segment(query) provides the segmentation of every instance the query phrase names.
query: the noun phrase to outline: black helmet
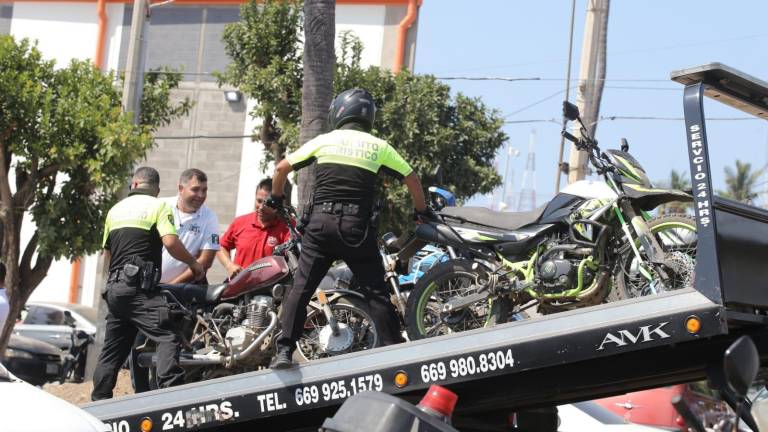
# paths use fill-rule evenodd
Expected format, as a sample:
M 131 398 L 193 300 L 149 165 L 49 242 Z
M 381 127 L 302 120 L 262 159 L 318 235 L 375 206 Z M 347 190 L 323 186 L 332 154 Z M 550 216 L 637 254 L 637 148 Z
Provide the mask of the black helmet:
M 375 118 L 376 108 L 373 98 L 369 92 L 364 89 L 356 88 L 347 90 L 339 94 L 333 101 L 329 109 L 328 123 L 331 130 L 340 128 L 343 125 L 350 122 L 359 122 L 369 130 L 373 127 Z

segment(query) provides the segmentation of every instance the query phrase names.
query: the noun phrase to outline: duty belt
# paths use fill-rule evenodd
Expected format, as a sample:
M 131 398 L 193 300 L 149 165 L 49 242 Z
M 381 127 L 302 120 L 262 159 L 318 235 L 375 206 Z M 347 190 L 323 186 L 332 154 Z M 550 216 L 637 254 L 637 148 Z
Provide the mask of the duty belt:
M 363 209 L 357 204 L 337 202 L 326 202 L 322 203 L 318 203 L 313 205 L 313 213 L 324 213 L 346 215 L 358 215 L 368 213 L 365 209 Z

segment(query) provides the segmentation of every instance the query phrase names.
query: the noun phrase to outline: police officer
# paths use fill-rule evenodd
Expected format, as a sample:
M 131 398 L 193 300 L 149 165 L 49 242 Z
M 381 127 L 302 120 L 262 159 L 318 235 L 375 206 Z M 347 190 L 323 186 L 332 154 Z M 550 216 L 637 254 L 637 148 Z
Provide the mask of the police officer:
M 405 181 L 418 216 L 429 217 L 431 211 L 426 207 L 420 179 L 398 153 L 386 142 L 369 134 L 374 122 L 376 108 L 372 96 L 365 89 L 350 89 L 336 96 L 330 107 L 328 121 L 331 132 L 316 137 L 278 163 L 273 178 L 273 192 L 266 204 L 276 208 L 283 206 L 283 190 L 288 174 L 316 162 L 316 182 L 313 194 L 311 214 L 302 239 L 302 251 L 298 270 L 293 283 L 282 303 L 282 334 L 277 341 L 277 353 L 270 366 L 274 369 L 291 368 L 291 357 L 306 318 L 306 307 L 317 286 L 335 260 L 343 258 L 365 290 L 370 312 L 378 327 L 380 344 L 387 345 L 401 342 L 399 323 L 384 280 L 384 269 L 377 247 L 377 228 L 373 220 L 375 187 L 377 175 L 381 171 Z
M 155 289 L 160 276 L 162 249 L 164 245 L 173 257 L 187 264 L 197 280 L 203 276 L 205 270 L 186 249 L 176 235 L 173 213 L 169 205 L 157 198 L 159 191 L 159 174 L 154 168 L 143 167 L 136 170 L 133 176 L 129 196 L 110 209 L 106 219 L 103 240 L 104 253 L 109 261 L 109 276 L 105 289 L 102 293 L 108 308 L 104 345 L 94 373 L 92 400 L 111 399 L 118 372 L 128 356 L 138 330 L 157 343 L 157 374 L 159 387 L 167 387 L 183 383 L 184 374 L 179 364 L 180 340 L 169 324 L 167 303 L 163 294 Z

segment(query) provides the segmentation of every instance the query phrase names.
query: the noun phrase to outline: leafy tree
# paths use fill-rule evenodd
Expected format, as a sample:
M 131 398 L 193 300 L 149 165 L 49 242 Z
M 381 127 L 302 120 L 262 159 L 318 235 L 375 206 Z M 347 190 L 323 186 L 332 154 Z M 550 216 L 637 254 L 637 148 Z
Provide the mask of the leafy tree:
M 388 70 L 375 67 L 364 68 L 361 64 L 362 42 L 351 33 L 342 33 L 339 40 L 334 76 L 334 93 L 356 87 L 367 88 L 376 99 L 378 110 L 374 134 L 391 142 L 422 178 L 424 185 L 434 184 L 436 179 L 431 175 L 439 165 L 444 169 L 444 186 L 452 190 L 460 201 L 477 193 L 487 193 L 500 183 L 500 177 L 491 165 L 496 151 L 508 138 L 502 130 L 503 120 L 495 110 L 491 110 L 479 99 L 461 95 L 451 96 L 450 87 L 438 81 L 434 76 L 413 74 L 405 70 L 395 76 Z M 295 97 L 301 87 L 279 75 L 291 71 L 290 75 L 302 83 L 303 73 L 298 61 L 302 48 L 301 40 L 296 36 L 304 25 L 299 14 L 293 32 L 286 28 L 267 30 L 274 25 L 270 19 L 284 27 L 294 21 L 270 17 L 291 15 L 282 8 L 299 7 L 292 3 L 266 0 L 260 8 L 251 2 L 241 9 L 242 20 L 236 24 L 239 36 L 229 35 L 224 37 L 232 63 L 221 77 L 229 77 L 229 70 L 235 70 L 239 76 L 258 76 L 261 82 L 283 85 L 270 94 L 268 86 L 249 86 L 245 93 L 267 107 L 275 105 L 273 94 L 282 96 L 279 104 L 285 104 L 283 115 L 274 110 L 269 111 L 280 135 L 274 142 L 281 146 L 272 153 L 277 160 L 289 150 L 298 146 L 297 129 L 300 97 Z M 382 227 L 399 232 L 410 225 L 412 211 L 406 188 L 397 183 L 383 189 L 386 198 L 382 216 Z M 275 59 L 253 55 L 277 47 L 282 48 L 271 52 Z M 262 118 L 266 108 L 258 108 L 251 113 Z M 297 62 L 296 68 L 284 62 L 285 58 Z M 287 54 L 284 50 L 292 46 L 296 54 Z M 235 80 L 223 80 L 219 82 L 237 85 Z M 248 43 L 237 42 L 236 38 L 245 38 Z M 263 65 L 280 64 L 283 69 Z M 272 9 L 283 11 L 278 16 Z M 258 38 L 259 33 L 269 37 Z M 256 47 L 260 42 L 265 47 Z
M 743 163 L 739 160 L 735 160 L 735 171 L 730 167 L 725 167 L 726 181 L 726 191 L 719 191 L 719 194 L 731 199 L 742 202 L 749 203 L 758 195 L 754 190 L 756 183 L 765 170 L 764 168 L 753 172 L 752 167 L 750 163 Z
M 302 31 L 301 2 L 294 0 L 266 0 L 260 5 L 254 0 L 250 0 L 240 8 L 240 21 L 226 26 L 222 37 L 226 53 L 232 61 L 224 72 L 216 74 L 219 85 L 228 84 L 239 88 L 245 95 L 259 102 L 250 113 L 251 117 L 262 119 L 255 132 L 267 151 L 268 160 L 282 160 L 289 142 L 294 142 L 298 136 L 298 126 L 300 119 L 302 81 L 303 77 L 301 59 Z
M 132 124 L 121 111 L 121 91 L 113 85 L 113 80 L 86 61 L 73 61 L 65 68 L 55 69 L 52 61 L 44 60 L 39 50 L 26 39 L 18 42 L 10 36 L 0 36 L 0 149 L 0 243 L 2 247 L 2 260 L 7 266 L 6 284 L 10 306 L 9 318 L 0 335 L 0 354 L 3 352 L 15 320 L 29 297 L 45 276 L 54 259 L 74 258 L 100 249 L 103 222 L 107 210 L 114 204 L 134 161 L 142 159 L 153 144 L 152 131 L 189 111 L 189 100 L 173 106 L 169 102 L 169 91 L 178 85 L 179 75 L 166 72 L 151 75 L 144 88 L 142 120 L 150 123 L 137 126 Z M 37 228 L 27 245 L 22 245 L 20 234 L 24 216 L 28 212 Z
M 687 190 L 691 188 L 691 184 L 686 171 L 679 172 L 675 169 L 671 170 L 669 179 L 665 181 L 661 181 L 660 185 L 669 189 L 682 190 Z M 660 207 L 660 214 L 678 214 L 685 213 L 691 207 L 691 203 L 681 202 L 670 202 Z

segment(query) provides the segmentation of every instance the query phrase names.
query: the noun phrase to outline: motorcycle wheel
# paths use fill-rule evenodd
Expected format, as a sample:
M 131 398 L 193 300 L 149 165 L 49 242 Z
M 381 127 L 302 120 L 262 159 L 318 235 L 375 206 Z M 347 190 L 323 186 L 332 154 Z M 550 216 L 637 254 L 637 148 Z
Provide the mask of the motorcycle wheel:
M 647 224 L 661 246 L 669 255 L 674 268 L 670 268 L 670 274 L 672 281 L 672 287 L 665 287 L 658 281 L 658 277 L 653 270 L 654 281 L 650 281 L 640 273 L 636 258 L 631 248 L 627 249 L 619 259 L 616 270 L 614 291 L 611 297 L 616 300 L 620 300 L 650 295 L 656 293 L 692 287 L 695 276 L 696 250 L 697 245 L 696 222 L 693 217 L 685 215 L 668 215 L 650 219 Z M 641 254 L 643 254 L 643 247 L 638 245 Z
M 332 356 L 375 348 L 379 343 L 378 332 L 375 324 L 362 300 L 351 296 L 345 296 L 330 305 L 331 311 L 342 329 L 343 336 L 352 339 L 329 338 L 326 318 L 322 310 L 313 307 L 309 308 L 302 335 L 297 344 L 297 349 L 293 358 L 299 362 L 304 362 Z
M 487 276 L 480 266 L 469 260 L 458 259 L 439 263 L 426 272 L 415 285 L 408 299 L 405 319 L 408 336 L 410 340 L 422 339 L 439 335 L 460 332 L 506 322 L 511 310 L 508 299 L 482 300 L 468 307 L 455 312 L 446 313 L 441 311 L 442 304 L 450 298 L 467 296 L 475 293 L 478 287 L 487 283 Z

